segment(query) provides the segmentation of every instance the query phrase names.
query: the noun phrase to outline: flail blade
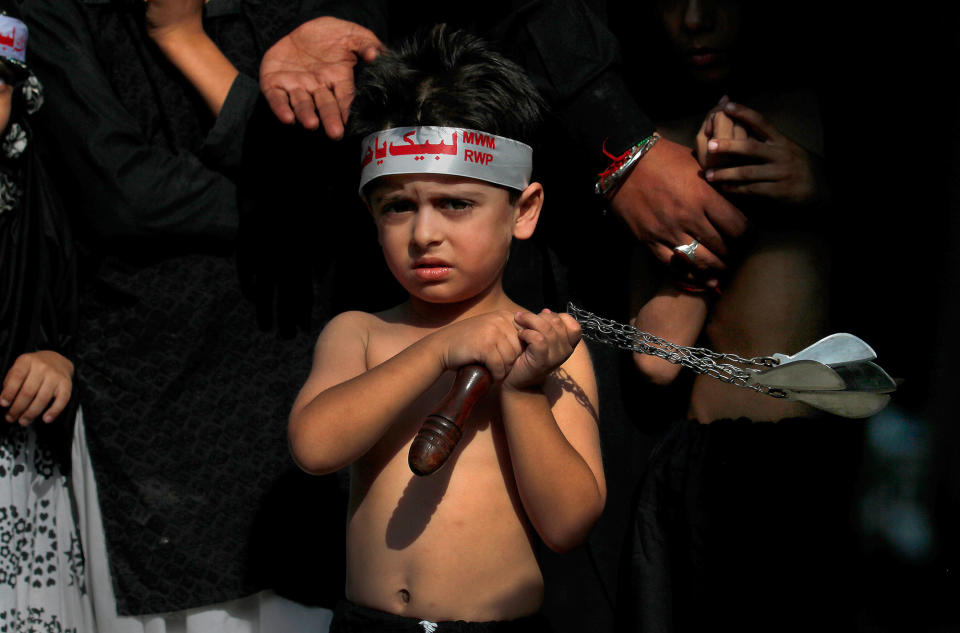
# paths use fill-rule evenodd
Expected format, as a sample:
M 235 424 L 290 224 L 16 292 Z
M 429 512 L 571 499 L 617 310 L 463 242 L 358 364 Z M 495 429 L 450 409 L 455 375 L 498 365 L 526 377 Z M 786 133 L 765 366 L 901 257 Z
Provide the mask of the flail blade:
M 834 333 L 822 339 L 791 356 L 780 354 L 774 354 L 774 358 L 778 359 L 782 365 L 786 363 L 803 360 L 810 360 L 831 366 L 836 365 L 875 360 L 877 356 L 873 349 L 861 339 L 849 333 Z
M 806 392 L 788 392 L 788 398 L 805 403 L 821 410 L 840 416 L 850 418 L 864 418 L 876 414 L 886 406 L 890 400 L 890 396 L 886 394 L 856 391 L 828 391 Z
M 896 389 L 896 383 L 880 366 L 871 362 L 861 362 L 851 364 L 832 367 L 845 381 L 847 391 L 855 391 L 881 393 L 890 393 Z
M 837 391 L 847 389 L 847 383 L 836 371 L 823 363 L 810 360 L 799 360 L 788 362 L 773 368 L 754 373 L 747 381 L 747 385 L 755 385 L 781 389 L 816 391 Z

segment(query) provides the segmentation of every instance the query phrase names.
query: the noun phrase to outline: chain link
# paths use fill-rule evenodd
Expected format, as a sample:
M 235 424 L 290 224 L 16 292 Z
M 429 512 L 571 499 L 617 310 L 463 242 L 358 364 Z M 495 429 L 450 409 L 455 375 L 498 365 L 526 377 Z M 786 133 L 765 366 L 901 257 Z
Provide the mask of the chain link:
M 770 368 L 778 365 L 779 361 L 772 357 L 760 357 L 746 358 L 730 353 L 717 353 L 705 348 L 680 346 L 629 325 L 606 319 L 568 303 L 567 309 L 569 314 L 580 323 L 585 338 L 622 349 L 658 357 L 691 370 L 698 374 L 706 375 L 724 382 L 778 398 L 784 398 L 788 395 L 781 390 L 761 385 L 748 384 L 748 380 L 757 370 L 746 369 L 737 365 L 761 368 Z

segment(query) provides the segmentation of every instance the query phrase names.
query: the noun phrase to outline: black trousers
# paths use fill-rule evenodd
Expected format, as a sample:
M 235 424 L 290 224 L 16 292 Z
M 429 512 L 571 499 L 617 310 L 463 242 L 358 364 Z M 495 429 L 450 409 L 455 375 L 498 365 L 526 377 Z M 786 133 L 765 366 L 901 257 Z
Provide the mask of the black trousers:
M 336 608 L 329 633 L 549 633 L 546 620 L 538 614 L 508 621 L 473 622 L 461 621 L 452 621 L 430 622 L 425 620 L 397 615 L 361 606 L 348 601 L 341 601 Z

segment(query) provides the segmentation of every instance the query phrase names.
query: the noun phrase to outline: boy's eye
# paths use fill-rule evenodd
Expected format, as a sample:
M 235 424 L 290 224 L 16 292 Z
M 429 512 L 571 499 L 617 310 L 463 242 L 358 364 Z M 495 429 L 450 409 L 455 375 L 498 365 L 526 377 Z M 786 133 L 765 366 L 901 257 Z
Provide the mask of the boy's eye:
M 438 207 L 442 209 L 447 209 L 457 211 L 468 210 L 473 205 L 470 201 L 459 199 L 444 199 L 439 202 Z
M 398 200 L 386 204 L 381 209 L 381 214 L 385 215 L 388 214 L 393 214 L 414 211 L 414 206 L 412 201 L 404 200 Z

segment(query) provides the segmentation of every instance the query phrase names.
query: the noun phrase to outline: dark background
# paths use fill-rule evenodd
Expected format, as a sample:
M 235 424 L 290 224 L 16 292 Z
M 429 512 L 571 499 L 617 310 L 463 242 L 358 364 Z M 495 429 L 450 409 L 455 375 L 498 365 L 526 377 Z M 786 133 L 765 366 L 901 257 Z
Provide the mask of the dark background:
M 840 183 L 840 208 L 853 210 L 837 223 L 850 247 L 840 250 L 833 290 L 838 326 L 873 342 L 883 365 L 902 383 L 891 408 L 866 423 L 858 518 L 862 549 L 861 582 L 850 593 L 862 606 L 860 631 L 960 631 L 955 603 L 960 594 L 957 577 L 958 491 L 958 439 L 955 408 L 958 307 L 957 223 L 958 199 L 957 102 L 948 78 L 957 55 L 956 8 L 939 10 L 900 3 L 883 11 L 823 8 L 825 53 L 822 59 L 829 157 L 835 182 Z

